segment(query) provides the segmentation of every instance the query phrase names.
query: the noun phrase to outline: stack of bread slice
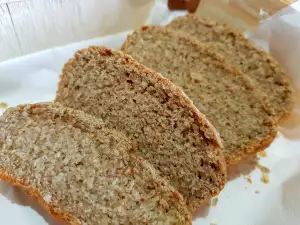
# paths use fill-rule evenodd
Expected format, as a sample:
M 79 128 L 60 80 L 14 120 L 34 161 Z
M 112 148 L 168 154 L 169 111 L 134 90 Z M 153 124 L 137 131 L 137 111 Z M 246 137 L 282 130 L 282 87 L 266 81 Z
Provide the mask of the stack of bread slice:
M 190 210 L 195 212 L 199 205 L 218 193 L 224 187 L 226 174 L 220 139 L 215 129 L 197 109 L 179 88 L 159 74 L 143 66 L 124 53 L 111 50 L 105 47 L 92 47 L 79 51 L 64 67 L 59 88 L 57 94 L 56 101 L 68 107 L 82 110 L 96 117 L 102 118 L 109 128 L 121 131 L 131 139 L 135 146 L 135 153 L 150 162 L 166 180 L 182 194 Z
M 289 114 L 292 107 L 292 89 L 286 75 L 276 61 L 235 31 L 226 26 L 191 15 L 176 19 L 165 27 L 143 27 L 129 36 L 120 51 L 112 50 L 105 47 L 91 47 L 81 50 L 64 66 L 55 103 L 19 106 L 6 112 L 0 120 L 0 177 L 16 185 L 23 187 L 27 193 L 35 197 L 54 215 L 62 218 L 70 224 L 191 224 L 191 215 L 200 205 L 219 193 L 226 182 L 226 164 L 238 163 L 242 159 L 267 147 L 276 135 L 278 123 Z

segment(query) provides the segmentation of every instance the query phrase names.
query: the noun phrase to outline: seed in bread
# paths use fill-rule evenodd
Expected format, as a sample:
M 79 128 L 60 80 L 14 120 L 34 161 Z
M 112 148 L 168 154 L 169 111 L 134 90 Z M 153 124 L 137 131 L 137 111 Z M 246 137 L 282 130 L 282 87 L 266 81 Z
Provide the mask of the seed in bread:
M 105 128 L 100 120 L 84 113 L 63 107 L 57 104 L 36 104 L 21 106 L 9 109 L 0 119 L 0 178 L 24 188 L 28 194 L 37 198 L 51 214 L 63 219 L 71 225 L 81 225 L 88 224 L 92 225 L 119 224 L 164 224 L 191 225 L 191 218 L 181 195 L 164 180 L 157 175 L 157 171 L 145 160 L 128 153 L 132 148 L 131 142 L 122 133 Z
M 136 154 L 146 159 L 182 194 L 186 201 L 190 211 L 197 210 L 198 206 L 220 192 L 225 182 L 226 170 L 220 145 L 220 141 L 214 128 L 207 120 L 192 104 L 180 89 L 162 76 L 138 63 L 129 56 L 118 51 L 114 51 L 104 47 L 92 47 L 76 52 L 75 58 L 71 59 L 64 67 L 58 92 L 55 100 L 69 107 L 83 110 L 88 113 L 103 119 L 107 126 L 122 131 L 132 139 L 136 146 Z
M 270 103 L 275 112 L 273 116 L 277 121 L 281 121 L 289 115 L 293 105 L 293 93 L 291 85 L 286 74 L 278 62 L 242 35 L 227 25 L 219 24 L 216 22 L 190 14 L 186 16 L 178 18 L 171 22 L 167 27 L 193 36 L 202 42 L 209 43 L 219 52 L 223 54 L 230 63 L 250 77 L 254 81 L 254 85 L 267 94 Z
M 249 78 L 231 66 L 221 58 L 211 49 L 187 36 L 163 27 L 144 27 L 130 35 L 123 46 L 122 50 L 146 66 L 153 69 L 162 74 L 184 90 L 201 112 L 205 114 L 206 116 L 219 131 L 224 142 L 226 160 L 229 165 L 237 162 L 243 158 L 258 151 L 262 150 L 271 143 L 276 134 L 276 128 L 270 117 L 270 113 L 262 101 L 262 97 L 251 83 Z

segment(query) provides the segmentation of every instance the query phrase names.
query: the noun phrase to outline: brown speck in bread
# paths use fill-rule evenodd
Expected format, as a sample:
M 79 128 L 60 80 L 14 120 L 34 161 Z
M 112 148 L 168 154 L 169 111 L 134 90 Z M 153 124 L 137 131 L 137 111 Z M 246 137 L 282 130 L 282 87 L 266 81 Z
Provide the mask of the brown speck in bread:
M 279 122 L 286 118 L 290 113 L 294 104 L 292 86 L 286 74 L 277 61 L 260 48 L 254 45 L 250 40 L 246 39 L 243 35 L 227 25 L 221 24 L 214 21 L 199 17 L 192 14 L 186 16 L 177 18 L 170 23 L 167 27 L 175 30 L 184 32 L 195 37 L 200 41 L 205 43 L 224 55 L 225 58 L 233 65 L 249 76 L 253 81 L 255 86 L 265 93 L 274 112 L 273 118 Z
M 108 50 L 104 47 L 92 47 L 80 51 L 64 66 L 57 94 L 56 101 L 66 106 L 84 111 L 102 119 L 108 127 L 118 130 L 129 136 L 135 144 L 135 153 L 149 161 L 160 173 L 165 178 L 181 193 L 186 201 L 190 211 L 196 210 L 200 204 L 218 194 L 223 187 L 226 179 L 226 170 L 221 148 L 221 143 L 215 129 L 208 121 L 196 108 L 180 89 L 168 80 L 152 70 L 145 67 L 134 60 L 130 56 L 118 51 Z M 111 54 L 107 55 L 101 53 L 111 51 Z M 88 66 L 94 66 L 93 70 L 88 70 Z M 174 192 L 175 197 L 178 192 Z
M 181 195 L 163 179 L 159 176 L 157 172 L 147 161 L 128 152 L 132 146 L 130 140 L 121 133 L 104 127 L 104 123 L 100 120 L 82 112 L 69 109 L 57 104 L 38 104 L 36 105 L 26 105 L 8 109 L 0 119 L 0 178 L 18 186 L 23 187 L 28 195 L 37 198 L 53 216 L 63 219 L 67 224 L 74 225 L 134 224 L 191 225 L 191 218 Z M 178 193 L 175 199 L 173 193 Z
M 4 102 L 0 102 L 0 108 L 7 108 L 8 104 Z
M 212 48 L 210 48 L 194 39 L 181 33 L 162 27 L 150 27 L 146 30 L 141 29 L 136 31 L 128 37 L 122 48 L 123 51 L 129 54 L 139 62 L 157 71 L 183 89 L 199 110 L 209 119 L 219 132 L 224 142 L 225 156 L 228 164 L 233 164 L 267 147 L 275 137 L 277 132 L 277 128 L 271 117 L 269 108 L 265 106 L 262 93 L 253 86 L 251 79 L 237 69 L 233 67 L 220 55 Z

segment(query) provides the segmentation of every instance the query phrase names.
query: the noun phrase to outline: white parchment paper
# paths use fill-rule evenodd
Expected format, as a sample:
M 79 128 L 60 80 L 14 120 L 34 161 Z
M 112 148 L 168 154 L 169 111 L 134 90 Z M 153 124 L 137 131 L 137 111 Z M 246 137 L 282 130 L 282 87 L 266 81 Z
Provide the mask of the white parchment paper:
M 257 159 L 253 158 L 235 167 L 230 169 L 229 181 L 220 195 L 208 206 L 204 205 L 194 216 L 194 225 L 208 225 L 212 224 L 225 225 L 300 225 L 300 219 L 300 79 L 300 1 L 263 22 L 255 31 L 247 34 L 248 37 L 269 51 L 281 62 L 288 72 L 296 91 L 295 95 L 296 103 L 292 115 L 281 127 L 277 137 L 271 146 Z M 53 100 L 57 89 L 58 77 L 64 64 L 77 50 L 92 45 L 104 45 L 118 50 L 130 31 L 122 33 L 53 49 L 5 62 L 0 63 L 0 102 L 6 102 L 11 107 L 23 103 L 29 103 L 49 101 Z M 22 192 L 5 183 L 0 181 L 0 225 L 27 225 L 62 224 L 58 221 L 55 221 L 42 209 L 31 200 L 24 196 Z M 169 12 L 163 1 L 157 1 L 152 10 L 151 15 L 148 19 L 148 24 L 166 24 L 173 18 L 187 12 Z M 0 114 L 6 109 L 1 109 Z

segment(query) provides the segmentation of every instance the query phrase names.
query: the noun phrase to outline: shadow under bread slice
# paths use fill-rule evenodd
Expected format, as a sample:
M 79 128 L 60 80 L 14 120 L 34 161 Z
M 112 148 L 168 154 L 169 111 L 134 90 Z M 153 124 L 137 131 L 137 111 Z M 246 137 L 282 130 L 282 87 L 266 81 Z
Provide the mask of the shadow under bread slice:
M 133 147 L 131 142 L 122 133 L 105 128 L 102 121 L 82 112 L 69 109 L 57 104 L 34 104 L 8 109 L 0 119 L 0 178 L 25 190 L 27 194 L 37 199 L 53 216 L 63 219 L 69 225 L 80 225 L 91 224 L 95 225 L 112 224 L 166 224 L 191 225 L 191 218 L 181 195 L 163 179 L 158 176 L 157 172 L 147 161 L 128 153 Z
M 226 169 L 219 138 L 214 128 L 189 100 L 181 90 L 168 80 L 152 70 L 145 67 L 134 60 L 129 56 L 119 51 L 112 50 L 105 47 L 91 47 L 77 52 L 74 57 L 64 66 L 57 94 L 56 101 L 69 107 L 83 110 L 88 113 L 103 119 L 107 126 L 123 132 L 133 140 L 136 145 L 136 154 L 148 160 L 183 196 L 191 212 L 197 209 L 201 204 L 220 192 L 224 185 L 226 178 Z
M 276 60 L 249 40 L 244 37 L 244 36 L 227 25 L 222 24 L 191 14 L 177 18 L 168 25 L 167 28 L 177 30 L 193 36 L 199 40 L 199 41 L 212 44 L 212 46 L 217 52 L 222 53 L 231 64 L 242 71 L 252 79 L 256 87 L 265 93 L 269 100 L 271 106 L 274 110 L 274 115 L 271 116 L 278 122 L 286 118 L 290 113 L 294 104 L 292 87 L 286 74 L 283 69 Z
M 270 111 L 264 104 L 262 96 L 252 83 L 248 77 L 231 66 L 220 56 L 212 51 L 203 44 L 185 35 L 163 27 L 143 27 L 128 37 L 121 49 L 141 63 L 157 71 L 177 85 L 188 95 L 199 110 L 209 119 L 219 132 L 224 142 L 225 152 L 225 157 L 228 164 L 232 164 L 237 162 L 243 158 L 267 147 L 275 137 L 277 129 L 273 121 L 270 116 Z

